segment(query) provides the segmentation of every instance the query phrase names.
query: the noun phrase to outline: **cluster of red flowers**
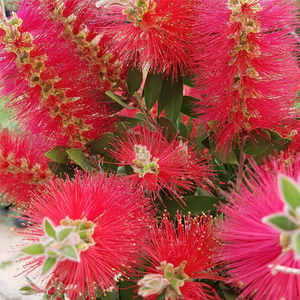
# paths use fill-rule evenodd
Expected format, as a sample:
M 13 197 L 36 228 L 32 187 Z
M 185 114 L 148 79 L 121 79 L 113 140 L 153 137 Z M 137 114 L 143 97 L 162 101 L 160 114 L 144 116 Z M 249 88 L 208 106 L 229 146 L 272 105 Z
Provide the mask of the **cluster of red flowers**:
M 135 294 L 146 299 L 185 300 L 220 299 L 221 281 L 225 282 L 222 289 L 225 296 L 227 289 L 241 290 L 241 297 L 257 299 L 293 300 L 300 299 L 300 190 L 299 186 L 300 160 L 295 153 L 298 148 L 296 95 L 300 81 L 300 73 L 297 61 L 297 16 L 295 3 L 285 0 L 212 0 L 206 3 L 200 0 L 101 0 L 97 2 L 77 0 L 24 0 L 19 11 L 7 19 L 0 11 L 0 96 L 9 97 L 8 104 L 19 123 L 20 131 L 12 132 L 5 129 L 0 132 L 0 188 L 20 210 L 28 228 L 14 231 L 26 239 L 20 248 L 25 273 L 39 272 L 41 288 L 32 283 L 28 292 L 44 292 L 47 299 L 53 300 L 67 297 L 72 300 L 102 299 L 108 291 L 122 289 L 122 281 L 133 281 Z M 254 156 L 243 175 L 247 158 L 243 148 L 247 141 L 255 142 L 246 149 L 257 148 L 258 143 L 253 134 L 264 137 L 263 131 L 281 141 L 296 137 L 287 153 L 266 163 Z M 186 209 L 189 194 L 193 200 L 223 196 L 227 202 L 219 205 L 219 217 L 199 211 L 167 213 L 168 206 Z M 220 149 L 222 159 L 233 149 L 241 156 L 236 168 L 223 164 L 220 159 L 212 160 Z M 192 90 L 182 98 L 183 78 L 194 78 Z M 225 193 L 220 187 L 227 175 L 231 176 Z M 124 113 L 124 107 L 137 115 Z M 255 159 L 264 165 L 257 167 Z M 143 72 L 148 74 L 143 83 Z M 275 143 L 266 146 L 275 148 Z

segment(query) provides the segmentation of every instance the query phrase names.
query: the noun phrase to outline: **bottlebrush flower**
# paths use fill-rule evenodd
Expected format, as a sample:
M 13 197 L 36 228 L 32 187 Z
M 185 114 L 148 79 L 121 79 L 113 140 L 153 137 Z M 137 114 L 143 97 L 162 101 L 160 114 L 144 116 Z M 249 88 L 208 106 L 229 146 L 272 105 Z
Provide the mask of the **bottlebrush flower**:
M 5 130 L 0 131 L 0 190 L 4 193 L 8 193 L 8 198 L 11 203 L 13 200 L 16 205 L 20 206 L 26 202 L 30 202 L 31 198 L 31 192 L 40 192 L 43 188 L 43 183 L 47 182 L 55 177 L 48 167 L 46 158 L 43 153 L 43 148 L 41 147 L 41 143 L 34 143 L 34 139 L 31 135 L 19 134 Z
M 14 12 L 10 21 L 1 23 L 0 54 L 1 61 L 0 72 L 2 78 L 1 95 L 11 97 L 10 103 L 15 112 L 19 122 L 26 130 L 31 132 L 35 135 L 39 134 L 53 141 L 54 145 L 67 145 L 84 148 L 89 141 L 96 138 L 109 128 L 116 119 L 110 104 L 100 100 L 102 99 L 107 87 L 106 83 L 98 80 L 99 74 L 97 70 L 91 71 L 87 60 L 83 59 L 81 54 L 74 45 L 74 41 L 66 38 L 60 23 L 56 24 L 49 16 L 47 12 L 48 6 L 38 1 L 24 1 L 17 16 Z
M 227 281 L 237 288 L 243 289 L 241 296 L 247 298 L 273 300 L 287 299 L 291 300 L 300 298 L 300 286 L 299 282 L 300 266 L 300 260 L 294 255 L 294 251 L 288 231 L 283 233 L 267 222 L 273 216 L 281 213 L 286 210 L 280 183 L 286 176 L 298 182 L 300 173 L 300 165 L 299 156 L 295 159 L 291 157 L 287 160 L 282 159 L 274 159 L 267 165 L 259 167 L 253 166 L 254 170 L 248 172 L 247 177 L 237 192 L 233 191 L 227 197 L 228 205 L 222 205 L 221 209 L 226 217 L 220 228 L 219 238 L 224 244 L 221 254 L 220 259 L 228 263 L 228 274 L 232 277 Z M 284 220 L 281 224 L 286 224 Z
M 37 256 L 23 258 L 26 262 L 25 266 L 27 274 L 43 266 L 43 273 L 49 272 L 47 288 L 51 286 L 61 287 L 69 296 L 74 294 L 81 295 L 84 299 L 88 296 L 95 297 L 95 290 L 108 290 L 111 286 L 116 287 L 114 276 L 125 274 L 126 269 L 130 270 L 138 261 L 137 253 L 148 234 L 152 207 L 140 191 L 134 191 L 128 183 L 114 176 L 108 177 L 100 173 L 96 175 L 90 174 L 81 175 L 77 173 L 74 179 L 59 183 L 51 182 L 46 186 L 43 194 L 35 195 L 34 204 L 24 211 L 25 219 L 33 223 L 26 232 L 17 232 L 31 242 L 21 251 L 31 255 L 37 254 Z
M 200 107 L 196 112 L 204 115 L 200 117 L 204 123 L 208 124 L 220 150 L 226 152 L 236 137 L 241 137 L 249 134 L 251 130 L 262 128 L 276 129 L 282 120 L 292 117 L 295 112 L 292 107 L 297 99 L 296 93 L 299 88 L 299 70 L 296 58 L 297 35 L 295 33 L 298 22 L 296 15 L 297 10 L 296 3 L 292 1 L 260 1 L 244 0 L 234 1 L 214 0 L 204 4 L 199 4 L 197 28 L 201 34 L 198 38 L 200 52 L 195 59 L 200 66 L 199 76 L 196 84 L 200 90 L 200 95 L 203 101 L 199 102 Z
M 220 279 L 217 275 L 215 268 L 214 256 L 218 253 L 219 245 L 218 241 L 214 238 L 214 228 L 212 216 L 203 215 L 192 218 L 189 213 L 185 218 L 180 212 L 176 214 L 177 226 L 175 226 L 165 211 L 160 227 L 157 225 L 152 229 L 149 241 L 144 250 L 148 266 L 144 277 L 138 281 L 139 289 L 137 293 L 146 299 L 155 300 L 161 294 L 165 292 L 165 300 L 185 299 L 190 300 L 219 299 L 215 291 L 201 280 L 206 279 Z
M 179 140 L 177 135 L 169 142 L 160 130 L 154 132 L 140 125 L 131 131 L 126 130 L 119 133 L 118 137 L 112 144 L 112 148 L 110 152 L 120 165 L 130 166 L 134 173 L 126 177 L 136 186 L 142 186 L 145 191 L 149 192 L 154 199 L 162 189 L 170 198 L 173 196 L 183 202 L 182 196 L 185 192 L 193 189 L 198 185 L 206 189 L 205 182 L 213 178 L 212 172 L 209 168 L 207 158 L 200 154 L 193 146 L 184 141 Z
M 103 16 L 99 17 L 100 22 L 99 27 L 112 36 L 114 44 L 114 50 L 122 60 L 128 63 L 132 62 L 142 70 L 146 68 L 154 72 L 165 72 L 166 75 L 172 74 L 172 78 L 176 77 L 179 69 L 181 74 L 186 73 L 190 68 L 190 55 L 193 50 L 191 34 L 191 29 L 195 19 L 195 7 L 193 1 L 186 0 L 182 1 L 160 0 L 141 0 L 107 1 L 98 1 L 96 5 L 102 9 Z M 107 23 L 103 24 L 105 19 L 107 19 Z

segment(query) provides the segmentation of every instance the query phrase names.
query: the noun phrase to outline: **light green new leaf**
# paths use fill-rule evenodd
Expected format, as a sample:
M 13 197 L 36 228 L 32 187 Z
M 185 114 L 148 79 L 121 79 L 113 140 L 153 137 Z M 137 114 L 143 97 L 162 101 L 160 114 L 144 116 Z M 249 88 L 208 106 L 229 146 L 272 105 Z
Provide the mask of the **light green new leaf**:
M 35 255 L 40 255 L 44 253 L 45 249 L 43 245 L 41 244 L 34 244 L 29 246 L 28 246 L 22 249 L 21 248 L 21 252 L 26 253 L 24 254 Z
M 297 183 L 292 179 L 282 175 L 280 176 L 279 177 L 279 188 L 284 201 L 292 208 L 293 208 L 295 211 L 298 206 L 300 206 L 300 192 L 298 188 Z
M 79 263 L 80 259 L 79 254 L 77 250 L 74 246 L 70 245 L 66 245 L 63 249 L 63 252 L 66 257 L 72 260 L 78 261 Z
M 67 156 L 66 150 L 69 148 L 65 146 L 58 146 L 53 148 L 44 154 L 44 155 L 53 161 L 57 163 L 63 164 L 67 164 L 68 158 L 68 154 Z
M 285 215 L 278 213 L 279 214 L 274 214 L 263 218 L 262 221 L 263 223 L 267 224 L 272 227 L 276 229 L 281 232 L 287 232 L 292 231 L 298 228 L 298 226 L 294 223 Z
M 58 232 L 58 239 L 60 242 L 64 240 L 70 233 L 74 231 L 75 227 L 67 227 L 69 228 L 65 228 Z
M 54 226 L 51 224 L 50 219 L 49 221 L 46 217 L 44 220 L 44 229 L 48 236 L 49 236 L 55 239 L 56 241 L 56 232 Z
M 48 257 L 47 257 L 43 264 L 42 269 L 42 275 L 46 274 L 49 271 L 54 267 L 58 260 L 56 259 L 58 258 Z

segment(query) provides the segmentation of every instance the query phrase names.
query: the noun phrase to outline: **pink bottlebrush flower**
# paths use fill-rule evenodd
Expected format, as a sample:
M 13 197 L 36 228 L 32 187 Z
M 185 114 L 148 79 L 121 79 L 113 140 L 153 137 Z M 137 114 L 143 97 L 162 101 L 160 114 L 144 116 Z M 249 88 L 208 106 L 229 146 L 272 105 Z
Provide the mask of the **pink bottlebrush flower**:
M 170 198 L 175 197 L 183 202 L 182 195 L 198 185 L 206 189 L 205 181 L 206 182 L 214 177 L 208 165 L 207 158 L 200 154 L 193 145 L 190 145 L 186 142 L 178 139 L 177 135 L 169 142 L 161 130 L 153 132 L 141 125 L 130 131 L 126 130 L 119 133 L 118 137 L 112 144 L 111 154 L 117 161 L 121 165 L 130 166 L 134 173 L 126 177 L 136 186 L 140 186 L 155 198 L 162 189 Z
M 99 27 L 112 36 L 114 44 L 114 50 L 122 60 L 128 63 L 132 62 L 141 69 L 148 69 L 154 72 L 163 72 L 167 75 L 171 74 L 173 78 L 178 76 L 178 69 L 182 75 L 190 69 L 190 56 L 193 50 L 191 35 L 191 29 L 195 19 L 195 7 L 193 1 L 185 0 L 181 1 L 161 0 L 144 0 L 140 1 L 132 0 L 119 1 L 111 3 L 105 0 L 103 1 L 98 1 L 96 5 L 102 9 L 103 16 L 99 17 Z M 103 26 L 103 19 L 107 18 L 107 23 Z
M 286 159 L 282 158 L 273 159 L 268 165 L 259 166 L 253 165 L 253 171 L 249 170 L 244 179 L 245 183 L 238 187 L 238 191 L 232 191 L 227 197 L 228 204 L 220 207 L 225 216 L 224 222 L 219 225 L 219 238 L 224 244 L 221 252 L 220 259 L 228 264 L 228 274 L 231 278 L 227 281 L 235 287 L 242 289 L 241 297 L 250 298 L 256 300 L 278 300 L 282 299 L 291 300 L 300 298 L 300 285 L 299 281 L 300 267 L 300 260 L 295 258 L 287 236 L 266 223 L 265 218 L 284 211 L 284 204 L 278 181 L 284 175 L 298 181 L 300 174 L 300 164 L 299 157 Z
M 31 192 L 39 193 L 43 189 L 43 183 L 47 182 L 55 177 L 48 167 L 47 163 L 47 159 L 44 155 L 41 147 L 41 143 L 34 143 L 34 140 L 32 136 L 10 132 L 6 129 L 0 131 L 0 188 L 3 193 L 8 193 L 8 198 L 11 203 L 13 201 L 18 206 L 31 201 Z
M 220 279 L 215 268 L 217 265 L 213 258 L 218 254 L 219 248 L 219 243 L 214 236 L 215 231 L 212 216 L 206 215 L 191 217 L 190 214 L 184 217 L 179 213 L 176 215 L 177 223 L 176 227 L 171 220 L 169 215 L 165 212 L 160 226 L 156 225 L 152 229 L 149 241 L 145 246 L 144 250 L 147 267 L 144 277 L 138 281 L 139 290 L 138 294 L 149 300 L 155 300 L 160 294 L 165 292 L 165 300 L 177 300 L 181 299 L 192 300 L 219 299 L 217 293 L 208 285 L 200 280 L 207 279 L 211 279 L 216 280 Z M 196 278 L 200 281 L 195 282 Z
M 36 256 L 22 258 L 26 262 L 24 266 L 27 273 L 34 271 L 43 265 L 42 272 L 51 274 L 42 280 L 47 280 L 47 288 L 52 286 L 61 287 L 70 297 L 75 294 L 80 295 L 84 298 L 89 297 L 95 297 L 96 290 L 107 290 L 112 286 L 116 288 L 115 276 L 126 273 L 126 269 L 130 270 L 138 261 L 137 253 L 147 236 L 151 222 L 153 208 L 141 191 L 134 190 L 127 182 L 114 176 L 87 174 L 81 175 L 77 172 L 74 179 L 59 183 L 51 182 L 45 186 L 45 192 L 40 195 L 35 195 L 34 204 L 24 210 L 25 219 L 32 222 L 27 231 L 18 231 L 18 234 L 30 241 L 21 251 L 31 255 L 40 254 Z M 38 251 L 30 251 L 37 246 Z
M 197 28 L 200 34 L 198 38 L 200 53 L 194 58 L 200 67 L 196 86 L 200 89 L 200 97 L 203 101 L 199 102 L 200 107 L 196 112 L 203 114 L 200 118 L 204 123 L 208 124 L 220 150 L 226 152 L 231 146 L 236 137 L 241 137 L 247 135 L 253 130 L 263 128 L 276 129 L 280 124 L 282 120 L 291 117 L 295 112 L 292 108 L 297 98 L 296 92 L 299 90 L 300 74 L 296 58 L 297 44 L 296 25 L 298 21 L 296 17 L 297 8 L 296 3 L 284 0 L 276 1 L 255 0 L 237 1 L 215 0 L 199 4 Z
M 1 94 L 5 96 L 9 95 L 11 99 L 11 105 L 14 110 L 19 121 L 27 131 L 42 135 L 46 138 L 52 140 L 54 145 L 67 145 L 84 148 L 89 141 L 98 137 L 110 127 L 116 119 L 110 104 L 104 101 L 100 101 L 105 91 L 105 83 L 99 81 L 96 72 L 92 74 L 87 61 L 81 58 L 81 54 L 74 48 L 74 40 L 67 40 L 62 32 L 63 28 L 54 22 L 47 14 L 48 7 L 45 2 L 41 8 L 41 1 L 24 1 L 17 15 L 13 13 L 13 17 L 7 22 L 1 24 L 0 55 L 1 60 L 0 69 L 2 80 Z

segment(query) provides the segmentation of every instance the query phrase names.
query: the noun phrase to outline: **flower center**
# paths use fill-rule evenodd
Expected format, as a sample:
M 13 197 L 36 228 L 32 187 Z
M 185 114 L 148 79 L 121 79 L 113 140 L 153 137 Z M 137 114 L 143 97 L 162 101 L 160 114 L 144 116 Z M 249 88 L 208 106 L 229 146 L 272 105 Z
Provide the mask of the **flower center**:
M 161 274 L 150 274 L 145 276 L 137 283 L 140 287 L 138 293 L 140 296 L 145 297 L 156 294 L 161 294 L 166 288 L 165 299 L 169 299 L 173 300 L 180 299 L 182 295 L 180 289 L 184 284 L 185 282 L 189 280 L 189 276 L 183 271 L 188 261 L 183 261 L 178 267 L 174 268 L 174 265 L 165 261 L 161 263 L 161 267 L 157 267 L 157 270 L 162 271 L 163 275 Z
M 136 155 L 134 160 L 132 161 L 134 165 L 132 167 L 135 173 L 138 173 L 141 178 L 145 176 L 145 174 L 149 173 L 158 174 L 159 170 L 158 159 L 154 157 L 151 159 L 152 157 L 150 153 L 147 149 L 146 146 L 138 145 L 134 145 Z
M 137 27 L 141 27 L 141 23 L 143 20 L 144 14 L 147 13 L 155 14 L 155 8 L 157 5 L 157 3 L 150 0 L 136 0 L 136 4 L 132 3 L 126 7 L 123 11 L 123 14 L 127 16 L 127 20 L 132 23 Z

